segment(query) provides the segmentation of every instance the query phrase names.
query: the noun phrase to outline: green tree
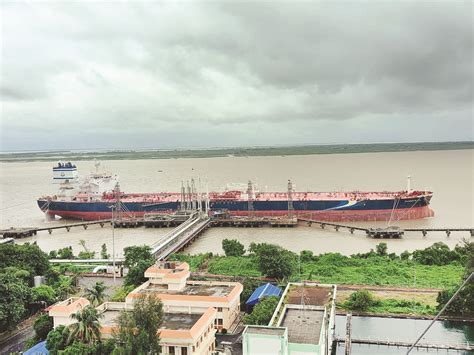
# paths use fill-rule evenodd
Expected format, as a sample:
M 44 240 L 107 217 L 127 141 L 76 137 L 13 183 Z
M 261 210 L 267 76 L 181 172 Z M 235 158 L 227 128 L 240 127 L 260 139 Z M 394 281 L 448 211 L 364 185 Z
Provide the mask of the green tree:
M 101 250 L 101 258 L 104 259 L 108 259 L 110 258 L 110 254 L 107 253 L 107 247 L 105 243 L 103 245 L 102 243 Z
M 409 259 L 411 255 L 412 254 L 408 251 L 406 250 L 400 254 L 401 261 L 402 260 L 409 260 Z
M 143 283 L 147 280 L 144 275 L 145 271 L 154 263 L 146 260 L 142 260 L 137 262 L 137 264 L 131 267 L 125 277 L 124 284 L 126 286 L 138 286 Z
M 117 346 L 114 354 L 160 354 L 159 336 L 158 331 L 162 323 L 163 317 L 163 307 L 159 298 L 151 296 L 140 296 L 137 300 L 132 311 L 122 311 L 118 319 L 118 328 L 114 335 Z
M 92 344 L 97 341 L 100 341 L 100 325 L 99 320 L 101 316 L 96 309 L 91 306 L 85 306 L 82 310 L 75 313 L 71 315 L 71 318 L 76 321 L 76 322 L 69 325 L 69 334 L 67 340 L 67 345 L 71 344 L 75 340 L 79 340 L 86 344 Z
M 2 273 L 11 275 L 25 282 L 25 284 L 30 284 L 32 279 L 31 274 L 29 271 L 13 266 L 10 266 L 5 268 L 1 271 Z
M 259 270 L 267 277 L 280 279 L 287 278 L 292 275 L 296 268 L 296 256 L 295 254 L 276 245 L 270 244 L 266 244 L 265 248 L 257 248 L 257 254 Z
M 459 255 L 456 253 L 451 251 L 446 244 L 441 242 L 437 242 L 431 246 L 422 250 L 415 250 L 413 253 L 413 260 L 421 264 L 428 265 L 446 265 L 452 262 L 452 261 L 459 260 Z
M 32 288 L 31 291 L 31 301 L 34 303 L 38 303 L 43 302 L 49 305 L 55 302 L 56 300 L 56 293 L 54 289 L 50 286 L 46 285 L 40 285 L 42 286 Z
M 50 265 L 47 254 L 40 250 L 36 244 L 0 244 L 0 270 L 12 266 L 29 272 L 33 275 L 44 275 L 46 271 L 50 269 Z
M 70 246 L 58 250 L 57 255 L 58 258 L 61 259 L 74 259 L 74 256 L 73 251 L 71 246 Z
M 239 242 L 239 241 L 234 239 L 230 240 L 225 238 L 222 242 L 222 248 L 224 251 L 226 256 L 234 256 L 238 257 L 244 255 L 245 251 L 244 245 Z
M 0 273 L 0 332 L 9 329 L 13 329 L 26 313 L 25 304 L 29 303 L 31 297 L 31 293 L 30 289 L 23 280 L 17 278 L 13 275 Z
M 37 341 L 38 342 L 46 339 L 49 333 L 53 328 L 53 318 L 48 315 L 47 313 L 42 313 L 44 314 L 39 315 L 36 319 L 33 327 L 36 335 L 35 337 Z
M 446 313 L 453 315 L 465 317 L 474 317 L 474 282 L 470 281 L 460 292 L 457 298 L 446 308 Z M 474 270 L 474 242 L 466 242 L 464 243 L 464 247 L 466 254 L 466 267 L 463 279 L 464 281 Z M 439 310 L 445 305 L 454 294 L 461 284 L 451 289 L 442 291 L 438 294 L 437 301 Z
M 96 282 L 91 288 L 87 288 L 85 291 L 85 297 L 90 301 L 92 305 L 96 306 L 102 303 L 103 303 L 105 296 L 105 291 L 107 288 L 104 284 L 104 282 Z
M 377 255 L 382 256 L 387 256 L 387 252 L 388 248 L 386 243 L 383 242 L 376 245 L 376 251 Z
M 245 324 L 258 325 L 268 325 L 269 321 L 270 321 L 272 316 L 279 301 L 279 298 L 275 296 L 266 297 L 262 298 L 256 306 L 255 306 L 250 314 L 244 316 L 244 320 Z
M 137 265 L 141 261 L 146 261 L 151 266 L 155 261 L 152 254 L 151 255 L 151 250 L 150 246 L 145 245 L 141 246 L 132 246 L 124 248 L 124 258 L 125 256 L 124 267 L 131 268 Z
M 54 329 L 49 332 L 46 339 L 46 347 L 51 355 L 57 355 L 60 351 L 65 349 L 69 332 L 67 327 L 60 325 Z
M 348 308 L 354 310 L 365 311 L 370 307 L 376 305 L 376 301 L 373 296 L 369 291 L 364 289 L 360 289 L 350 295 L 348 302 Z

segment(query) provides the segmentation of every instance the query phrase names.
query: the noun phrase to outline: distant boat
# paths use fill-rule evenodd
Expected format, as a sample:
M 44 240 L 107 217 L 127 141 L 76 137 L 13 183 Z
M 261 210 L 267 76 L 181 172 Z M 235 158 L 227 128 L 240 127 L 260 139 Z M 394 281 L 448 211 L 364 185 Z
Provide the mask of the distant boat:
M 162 170 L 158 170 L 159 173 L 162 173 L 164 171 Z

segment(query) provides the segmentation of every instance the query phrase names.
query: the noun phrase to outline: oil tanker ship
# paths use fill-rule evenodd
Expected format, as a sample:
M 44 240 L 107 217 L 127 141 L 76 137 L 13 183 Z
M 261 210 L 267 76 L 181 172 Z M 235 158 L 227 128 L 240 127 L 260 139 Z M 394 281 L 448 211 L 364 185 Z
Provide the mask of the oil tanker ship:
M 121 191 L 118 182 L 118 177 L 106 172 L 100 172 L 96 164 L 96 172 L 80 180 L 77 174 L 77 169 L 72 163 L 59 163 L 53 170 L 53 181 L 62 183 L 58 194 L 39 198 L 37 202 L 40 209 L 50 217 L 58 216 L 67 219 L 92 220 L 111 219 L 114 206 L 120 206 L 123 218 L 142 217 L 147 214 L 167 214 L 188 208 L 205 195 L 211 211 L 225 211 L 231 215 L 276 216 L 290 213 L 323 221 L 380 221 L 418 219 L 434 216 L 434 212 L 429 206 L 433 193 L 429 191 L 411 191 L 409 180 L 407 190 L 401 191 L 363 192 L 359 191 L 345 192 L 297 192 L 293 190 L 292 184 L 289 180 L 286 192 L 260 192 L 255 190 L 250 180 L 246 189 L 232 189 L 221 192 L 198 193 L 193 184 L 186 186 L 182 185 L 181 192 L 140 193 L 125 193 Z

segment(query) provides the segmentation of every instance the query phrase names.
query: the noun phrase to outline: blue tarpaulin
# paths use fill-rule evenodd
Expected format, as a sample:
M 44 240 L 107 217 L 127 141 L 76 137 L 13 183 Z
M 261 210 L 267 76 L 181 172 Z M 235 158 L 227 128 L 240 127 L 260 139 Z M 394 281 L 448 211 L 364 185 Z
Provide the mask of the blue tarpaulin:
M 281 294 L 282 290 L 279 288 L 269 283 L 268 283 L 258 287 L 252 294 L 246 302 L 246 305 L 252 306 L 258 303 L 261 299 L 262 298 L 266 296 L 275 296 L 279 297 Z
M 44 341 L 37 344 L 23 353 L 25 355 L 48 355 L 49 353 L 49 352 L 46 347 L 46 341 Z

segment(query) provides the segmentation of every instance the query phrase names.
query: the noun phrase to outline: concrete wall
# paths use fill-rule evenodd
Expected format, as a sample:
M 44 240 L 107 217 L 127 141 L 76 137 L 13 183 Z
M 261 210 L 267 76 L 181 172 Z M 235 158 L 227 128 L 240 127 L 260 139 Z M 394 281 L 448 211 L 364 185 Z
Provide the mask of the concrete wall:
M 287 338 L 281 335 L 255 334 L 243 333 L 243 355 L 288 355 L 287 351 L 288 347 Z

